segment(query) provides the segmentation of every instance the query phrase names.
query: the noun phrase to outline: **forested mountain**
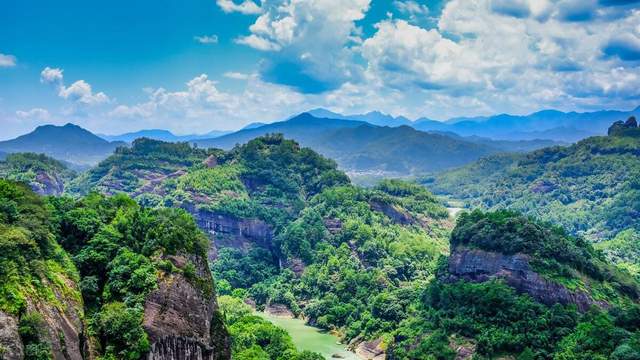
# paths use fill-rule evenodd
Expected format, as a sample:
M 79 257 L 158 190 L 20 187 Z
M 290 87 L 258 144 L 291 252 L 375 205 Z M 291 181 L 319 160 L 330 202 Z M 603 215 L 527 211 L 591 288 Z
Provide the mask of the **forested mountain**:
M 251 315 L 244 301 L 260 309 L 305 317 L 311 324 L 334 331 L 362 354 L 383 354 L 392 359 L 452 358 L 470 356 L 511 355 L 526 358 L 613 358 L 610 354 L 640 354 L 638 284 L 633 275 L 610 264 L 615 257 L 621 257 L 627 239 L 608 245 L 605 255 L 595 251 L 587 241 L 566 235 L 563 230 L 508 212 L 463 214 L 449 239 L 451 225 L 446 209 L 425 189 L 415 184 L 388 180 L 369 190 L 353 186 L 331 161 L 278 135 L 260 137 L 226 152 L 192 148 L 185 144 L 172 144 L 143 139 L 111 156 L 76 184 L 78 191 L 98 190 L 107 194 L 124 190 L 149 207 L 166 206 L 186 208 L 211 238 L 210 259 L 232 338 L 269 325 Z M 259 356 L 275 360 L 268 347 L 256 348 L 241 346 L 233 349 L 234 357 Z M 286 336 L 274 329 L 269 336 L 280 344 L 289 343 Z M 625 257 L 623 261 L 637 267 L 636 257 Z
M 581 113 L 550 110 L 539 111 L 528 115 L 518 115 L 502 114 L 490 116 L 464 118 L 454 118 L 444 121 L 438 121 L 426 118 L 420 118 L 412 121 L 402 116 L 396 117 L 378 112 L 372 112 L 365 114 L 343 115 L 324 109 L 317 109 L 308 112 L 316 117 L 363 121 L 375 125 L 396 127 L 406 125 L 422 131 L 433 131 L 454 133 L 463 136 L 477 136 L 501 140 L 533 140 L 542 139 L 566 142 L 574 142 L 595 135 L 604 135 L 609 125 L 617 119 L 624 118 L 635 115 L 640 115 L 640 107 L 630 111 L 623 111 L 605 110 Z
M 144 209 L 124 195 L 107 198 L 95 193 L 79 200 L 64 197 L 42 199 L 24 185 L 0 179 L 0 316 L 1 320 L 0 353 L 5 359 L 139 359 L 143 358 L 170 359 L 172 354 L 186 352 L 207 360 L 229 359 L 228 336 L 216 303 L 214 286 L 206 261 L 207 239 L 188 214 L 178 209 Z
M 22 182 L 29 185 L 34 192 L 43 195 L 61 195 L 64 191 L 65 184 L 75 177 L 76 173 L 61 162 L 43 154 L 25 153 L 8 154 L 3 160 L 0 160 L 0 178 Z
M 544 220 L 562 225 L 574 234 L 580 234 L 592 240 L 610 239 L 619 232 L 628 228 L 640 229 L 639 213 L 640 205 L 640 192 L 637 187 L 640 171 L 640 136 L 614 132 L 609 136 L 592 137 L 567 147 L 551 147 L 520 155 L 498 155 L 485 158 L 464 167 L 425 178 L 424 183 L 435 193 L 447 195 L 464 202 L 472 208 L 478 207 L 492 209 L 507 208 L 520 211 Z M 633 134 L 637 131 L 629 128 Z
M 353 174 L 362 173 L 384 174 L 395 176 L 405 176 L 440 170 L 462 165 L 489 154 L 507 151 L 519 151 L 535 149 L 549 145 L 549 141 L 533 141 L 523 142 L 495 141 L 485 138 L 475 138 L 469 139 L 447 133 L 429 133 L 418 131 L 408 126 L 392 127 L 375 126 L 363 121 L 327 118 L 318 118 L 306 113 L 285 121 L 246 129 L 214 139 L 194 141 L 201 147 L 215 147 L 228 149 L 237 144 L 242 144 L 258 136 L 273 133 L 281 133 L 322 154 L 336 160 L 341 169 Z
M 122 142 L 109 142 L 76 125 L 71 124 L 67 124 L 63 126 L 47 125 L 39 126 L 32 132 L 14 139 L 0 142 L 0 150 L 9 153 L 21 152 L 42 153 L 59 160 L 62 160 L 77 164 L 86 165 L 92 165 L 97 163 L 105 158 L 114 151 L 116 147 L 124 145 Z

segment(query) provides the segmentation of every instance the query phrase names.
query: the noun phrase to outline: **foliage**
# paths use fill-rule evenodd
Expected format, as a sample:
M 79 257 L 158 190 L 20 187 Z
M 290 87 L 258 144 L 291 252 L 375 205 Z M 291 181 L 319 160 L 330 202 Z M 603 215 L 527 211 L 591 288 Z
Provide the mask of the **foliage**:
M 588 138 L 568 147 L 550 147 L 522 155 L 498 155 L 486 158 L 466 166 L 424 178 L 422 182 L 437 194 L 444 194 L 464 201 L 471 208 L 502 209 L 509 208 L 546 221 L 561 225 L 574 235 L 581 235 L 590 240 L 598 241 L 614 237 L 619 232 L 629 228 L 640 229 L 637 213 L 640 203 L 640 159 L 637 155 L 640 150 L 640 137 L 629 137 L 610 136 Z
M 218 299 L 220 308 L 232 338 L 232 358 L 239 359 L 292 360 L 323 360 L 322 355 L 306 351 L 300 352 L 296 350 L 289 334 L 284 330 L 259 317 L 252 314 L 253 310 L 240 299 L 228 296 L 222 296 Z

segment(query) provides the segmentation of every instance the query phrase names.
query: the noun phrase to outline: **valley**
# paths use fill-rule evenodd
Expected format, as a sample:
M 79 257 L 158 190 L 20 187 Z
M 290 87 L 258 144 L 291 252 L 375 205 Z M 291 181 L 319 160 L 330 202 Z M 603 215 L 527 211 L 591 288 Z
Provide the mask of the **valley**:
M 262 135 L 227 150 L 141 138 L 119 149 L 90 169 L 80 173 L 45 155 L 11 154 L 0 164 L 6 204 L 16 204 L 1 209 L 4 237 L 31 223 L 31 207 L 20 207 L 29 191 L 19 181 L 46 198 L 28 195 L 42 203 L 44 223 L 50 222 L 52 246 L 60 251 L 73 290 L 53 290 L 53 298 L 36 297 L 14 270 L 0 274 L 14 282 L 0 294 L 19 294 L 19 306 L 11 299 L 0 310 L 15 323 L 46 321 L 53 330 L 58 326 L 53 315 L 30 320 L 32 304 L 66 301 L 60 294 L 74 292 L 76 316 L 90 320 L 78 323 L 74 335 L 78 354 L 136 358 L 145 353 L 162 360 L 184 350 L 200 352 L 204 358 L 273 359 L 286 352 L 286 359 L 358 358 L 344 350 L 347 345 L 363 359 L 380 356 L 390 359 L 465 358 L 507 354 L 540 358 L 574 357 L 587 344 L 599 344 L 585 351 L 585 359 L 622 351 L 636 351 L 640 292 L 633 174 L 639 140 L 630 122 L 614 125 L 609 136 L 588 138 L 568 147 L 553 146 L 527 153 L 490 154 L 470 164 L 417 178 L 421 183 L 389 179 L 371 182 L 369 187 L 354 185 L 337 163 L 279 134 Z M 18 351 L 62 351 L 45 333 L 28 338 L 15 331 L 11 342 L 0 337 L 1 346 Z M 38 255 L 19 260 L 33 266 L 32 278 L 51 278 L 54 270 L 39 271 L 36 264 L 50 256 L 42 247 Z M 109 330 L 122 315 L 129 321 L 118 325 L 128 334 L 125 340 Z M 277 307 L 292 317 L 280 317 L 262 312 Z M 13 254 L 3 258 L 5 269 L 15 269 Z M 609 329 L 597 335 L 584 330 L 595 326 Z M 589 207 L 589 212 L 576 213 L 577 205 Z M 202 297 L 205 307 L 190 299 Z M 510 200 L 517 195 L 528 195 L 524 200 Z M 84 341 L 86 331 L 97 336 Z

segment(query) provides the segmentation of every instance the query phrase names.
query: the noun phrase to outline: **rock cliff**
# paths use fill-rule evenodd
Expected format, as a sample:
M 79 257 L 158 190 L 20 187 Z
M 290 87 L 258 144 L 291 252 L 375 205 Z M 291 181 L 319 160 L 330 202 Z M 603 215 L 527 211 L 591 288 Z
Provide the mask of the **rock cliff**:
M 215 360 L 230 359 L 229 338 L 218 309 L 215 294 L 212 286 L 213 282 L 206 259 L 191 255 L 169 256 L 168 258 L 178 269 L 186 269 L 189 263 L 195 268 L 195 274 L 186 276 L 182 273 L 176 273 L 166 274 L 161 277 L 157 288 L 149 294 L 145 302 L 144 320 L 143 325 L 151 340 L 151 350 L 148 355 L 147 360 Z
M 527 294 L 538 301 L 547 305 L 559 304 L 575 304 L 580 311 L 587 311 L 591 306 L 596 305 L 602 307 L 608 307 L 607 303 L 593 300 L 587 293 L 580 291 L 571 291 L 562 285 L 544 278 L 531 269 L 529 256 L 522 254 L 506 255 L 494 252 L 489 252 L 477 249 L 472 249 L 460 246 L 452 251 L 448 264 L 448 272 L 443 280 L 450 282 L 461 280 L 476 282 L 483 282 L 498 278 L 503 280 L 518 292 Z

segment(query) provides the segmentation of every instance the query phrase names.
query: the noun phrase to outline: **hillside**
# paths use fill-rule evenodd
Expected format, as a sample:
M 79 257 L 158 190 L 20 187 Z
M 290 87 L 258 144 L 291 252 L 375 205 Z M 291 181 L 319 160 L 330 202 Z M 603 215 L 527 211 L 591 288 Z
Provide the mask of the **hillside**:
M 335 163 L 281 136 L 271 135 L 255 139 L 228 152 L 206 155 L 195 149 L 190 150 L 202 160 L 189 166 L 159 154 L 151 156 L 148 149 L 161 149 L 172 154 L 179 145 L 145 140 L 146 146 L 136 143 L 130 150 L 114 154 L 84 179 L 96 179 L 79 188 L 112 192 L 123 189 L 135 196 L 142 184 L 131 187 L 111 187 L 114 174 L 122 174 L 124 178 L 154 164 L 181 170 L 179 175 L 145 188 L 146 192 L 136 197 L 144 204 L 182 207 L 193 214 L 201 228 L 209 234 L 213 245 L 209 253 L 220 294 L 252 299 L 259 308 L 275 309 L 281 307 L 295 314 L 305 314 L 311 322 L 324 328 L 339 330 L 348 339 L 361 338 L 374 339 L 391 330 L 396 318 L 378 312 L 388 306 L 396 306 L 388 299 L 406 296 L 405 285 L 415 289 L 434 275 L 437 258 L 447 250 L 446 237 L 448 218 L 446 209 L 421 186 L 392 181 L 385 182 L 375 189 L 367 190 L 350 185 L 345 174 L 337 170 Z M 371 317 L 376 325 L 364 326 Z M 100 174 L 112 180 L 101 182 Z
M 461 216 L 451 236 L 451 256 L 440 263 L 437 280 L 427 285 L 413 307 L 414 311 L 394 332 L 388 359 L 459 359 L 482 358 L 551 359 L 631 359 L 640 355 L 640 307 L 637 303 L 640 286 L 626 273 L 617 271 L 597 252 L 582 239 L 569 237 L 561 230 L 509 212 L 484 213 L 478 211 Z
M 42 153 L 59 160 L 62 160 L 81 165 L 90 165 L 95 164 L 105 158 L 110 154 L 119 146 L 125 145 L 120 142 L 109 142 L 76 125 L 71 124 L 67 124 L 63 126 L 47 125 L 39 126 L 32 132 L 10 140 L 0 142 L 0 151 L 11 153 L 21 152 Z
M 0 316 L 3 326 L 0 335 L 0 353 L 4 359 L 138 359 L 147 358 L 161 360 L 173 359 L 175 353 L 193 354 L 194 358 L 212 360 L 230 359 L 228 337 L 217 306 L 213 282 L 206 259 L 207 239 L 188 214 L 177 209 L 143 209 L 125 195 L 108 198 L 96 194 L 77 200 L 63 197 L 42 199 L 22 184 L 0 179 Z
M 500 209 L 505 208 L 517 210 L 544 220 L 560 224 L 574 234 L 580 234 L 591 240 L 598 241 L 614 237 L 617 233 L 628 228 L 640 229 L 638 210 L 640 206 L 640 193 L 637 188 L 637 180 L 640 173 L 640 137 L 614 135 L 588 138 L 568 147 L 552 147 L 521 155 L 498 155 L 485 158 L 463 167 L 425 178 L 423 182 L 434 192 L 460 200 L 472 208 Z
M 21 182 L 30 186 L 32 190 L 41 195 L 61 195 L 64 191 L 65 184 L 77 175 L 73 170 L 68 169 L 66 165 L 43 154 L 25 153 L 15 153 L 13 154 L 8 154 L 5 159 L 0 160 L 0 178 Z

